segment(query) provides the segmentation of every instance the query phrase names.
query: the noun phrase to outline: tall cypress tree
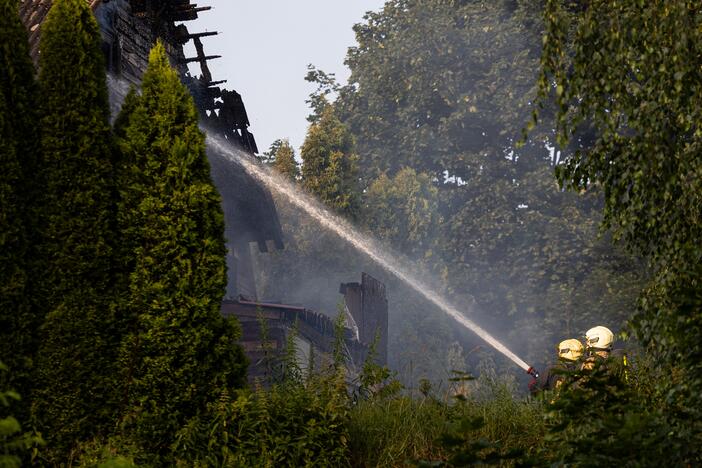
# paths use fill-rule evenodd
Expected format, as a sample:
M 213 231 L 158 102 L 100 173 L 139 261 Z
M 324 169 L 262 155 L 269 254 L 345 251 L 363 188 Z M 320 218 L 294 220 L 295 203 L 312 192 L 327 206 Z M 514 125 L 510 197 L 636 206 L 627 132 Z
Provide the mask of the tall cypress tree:
M 121 263 L 131 265 L 128 312 L 136 320 L 122 346 L 123 375 L 128 381 L 128 412 L 125 416 L 125 426 L 145 452 L 153 454 L 159 464 L 168 463 L 165 457 L 177 431 L 191 418 L 205 410 L 207 403 L 214 401 L 222 390 L 243 385 L 246 359 L 236 342 L 238 331 L 236 324 L 221 317 L 220 310 L 226 282 L 224 224 L 219 195 L 211 181 L 203 136 L 198 127 L 197 114 L 192 99 L 169 64 L 164 47 L 158 43 L 151 52 L 148 68 L 143 78 L 141 95 L 131 94 L 115 131 L 122 159 L 118 166 L 118 178 L 121 195 L 119 215 L 123 243 L 134 249 Z
M 280 140 L 280 145 L 275 149 L 273 166 L 277 171 L 292 180 L 295 181 L 299 175 L 299 168 L 295 156 L 294 150 L 287 139 Z
M 119 339 L 118 330 L 112 329 L 111 303 L 113 250 L 110 245 L 114 238 L 116 208 L 108 98 L 98 24 L 85 0 L 55 0 L 42 29 L 39 84 L 41 96 L 44 196 L 42 200 L 41 253 L 46 260 L 39 293 L 48 311 L 42 330 L 42 341 L 37 362 L 37 388 L 32 411 L 42 427 L 54 456 L 62 458 L 75 442 L 99 434 L 114 421 L 114 401 L 117 397 L 111 380 Z
M 23 309 L 22 298 L 25 289 L 26 275 L 22 258 L 26 245 L 25 235 L 20 217 L 22 208 L 21 203 L 17 196 L 17 188 L 21 178 L 21 170 L 16 151 L 16 143 L 10 122 L 11 115 L 8 111 L 5 102 L 4 94 L 0 92 L 0 174 L 0 238 L 0 356 L 12 364 L 18 364 L 7 359 L 17 356 L 16 351 L 11 347 L 13 339 L 18 327 L 17 312 Z
M 36 110 L 36 87 L 33 65 L 30 58 L 27 33 L 18 16 L 18 2 L 14 0 L 0 0 L 0 102 L 0 214 L 0 359 L 4 359 L 11 369 L 9 387 L 19 390 L 25 397 L 14 410 L 24 419 L 27 415 L 27 403 L 31 397 L 31 386 L 29 378 L 34 354 L 37 348 L 37 331 L 42 315 L 37 308 L 33 308 L 30 301 L 32 296 L 29 281 L 32 276 L 30 258 L 36 238 L 34 226 L 36 191 L 34 187 L 41 186 L 36 173 L 39 152 L 38 139 L 38 118 Z
M 352 135 L 336 115 L 333 106 L 327 105 L 323 109 L 318 120 L 310 126 L 304 143 L 301 149 L 301 156 L 303 160 L 302 171 L 302 183 L 306 190 L 318 197 L 328 206 L 338 212 L 353 217 L 358 213 L 359 205 L 359 197 L 357 175 L 357 157 L 354 151 L 354 143 Z

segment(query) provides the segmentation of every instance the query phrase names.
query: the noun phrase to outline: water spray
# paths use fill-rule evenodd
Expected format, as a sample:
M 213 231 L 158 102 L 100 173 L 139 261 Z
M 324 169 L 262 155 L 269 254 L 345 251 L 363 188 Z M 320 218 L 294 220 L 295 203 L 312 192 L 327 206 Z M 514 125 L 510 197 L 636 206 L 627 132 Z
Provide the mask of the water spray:
M 454 306 L 448 302 L 414 275 L 409 273 L 410 269 L 395 257 L 390 255 L 374 240 L 362 234 L 344 219 L 333 214 L 312 197 L 301 190 L 292 183 L 270 169 L 262 166 L 248 154 L 234 147 L 226 139 L 207 134 L 207 142 L 209 146 L 233 162 L 242 166 L 245 171 L 265 185 L 270 190 L 282 194 L 293 204 L 304 211 L 323 226 L 361 251 L 379 265 L 418 292 L 464 327 L 474 332 L 487 343 L 534 377 L 538 377 L 539 373 L 486 331 L 464 315 Z

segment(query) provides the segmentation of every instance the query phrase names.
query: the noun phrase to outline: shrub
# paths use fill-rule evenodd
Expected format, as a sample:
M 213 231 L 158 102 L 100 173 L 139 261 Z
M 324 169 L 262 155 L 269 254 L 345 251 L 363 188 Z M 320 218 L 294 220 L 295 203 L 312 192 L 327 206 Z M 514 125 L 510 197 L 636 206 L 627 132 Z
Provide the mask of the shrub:
M 234 400 L 225 393 L 219 402 L 211 406 L 207 417 L 194 419 L 190 425 L 181 432 L 175 445 L 175 452 L 180 455 L 183 466 L 259 466 L 267 467 L 288 466 L 344 466 L 348 464 L 348 400 L 342 374 L 332 374 L 312 377 L 304 383 L 287 382 L 275 385 L 269 389 L 243 390 L 238 392 Z
M 635 365 L 624 368 L 612 360 L 588 373 L 578 372 L 568 378 L 558 397 L 547 405 L 546 421 L 547 427 L 546 442 L 541 451 L 541 461 L 577 466 L 691 466 L 698 464 L 700 460 L 694 458 L 697 444 L 689 444 L 690 439 L 699 441 L 699 435 L 679 433 L 678 421 L 685 420 L 686 411 L 680 401 L 659 392 L 655 383 L 662 378 L 674 378 L 674 371 L 663 375 L 661 367 L 653 365 L 644 358 L 634 361 Z
M 33 433 L 22 433 L 22 429 L 18 420 L 11 415 L 4 417 L 0 417 L 0 467 L 5 468 L 11 468 L 20 467 L 23 458 L 34 459 L 37 454 L 37 448 L 44 443 L 39 436 Z M 8 390 L 0 390 L 0 406 L 4 409 L 10 407 L 11 403 L 20 400 L 20 396 L 16 392 Z M 7 371 L 7 367 L 0 361 L 0 376 L 5 377 L 4 375 Z

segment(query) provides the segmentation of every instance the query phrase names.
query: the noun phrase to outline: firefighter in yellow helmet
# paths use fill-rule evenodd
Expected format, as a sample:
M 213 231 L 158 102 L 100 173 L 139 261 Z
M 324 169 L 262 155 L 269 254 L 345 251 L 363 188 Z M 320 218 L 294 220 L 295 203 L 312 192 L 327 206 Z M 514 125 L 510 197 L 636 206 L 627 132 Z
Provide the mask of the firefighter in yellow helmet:
M 559 343 L 557 350 L 558 354 L 557 364 L 548 369 L 546 373 L 533 380 L 528 386 L 532 394 L 538 393 L 543 390 L 556 390 L 561 386 L 566 377 L 563 372 L 571 372 L 577 370 L 584 351 L 584 347 L 580 341 L 576 339 L 568 339 Z
M 592 370 L 598 362 L 602 363 L 610 357 L 614 340 L 614 335 L 611 330 L 603 326 L 596 326 L 586 332 L 586 340 L 587 356 L 582 365 L 582 370 Z

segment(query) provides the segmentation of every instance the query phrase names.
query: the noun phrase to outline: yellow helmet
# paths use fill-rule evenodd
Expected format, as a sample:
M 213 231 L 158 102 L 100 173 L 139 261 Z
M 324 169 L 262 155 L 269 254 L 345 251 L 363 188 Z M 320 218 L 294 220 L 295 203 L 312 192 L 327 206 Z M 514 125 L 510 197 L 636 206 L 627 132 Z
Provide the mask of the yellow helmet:
M 564 360 L 571 361 L 576 361 L 582 356 L 584 349 L 583 345 L 579 340 L 575 339 L 567 339 L 558 344 L 558 354 L 559 358 Z
M 614 339 L 613 333 L 607 328 L 603 326 L 596 326 L 586 332 L 586 343 L 588 348 L 603 350 L 610 350 Z

